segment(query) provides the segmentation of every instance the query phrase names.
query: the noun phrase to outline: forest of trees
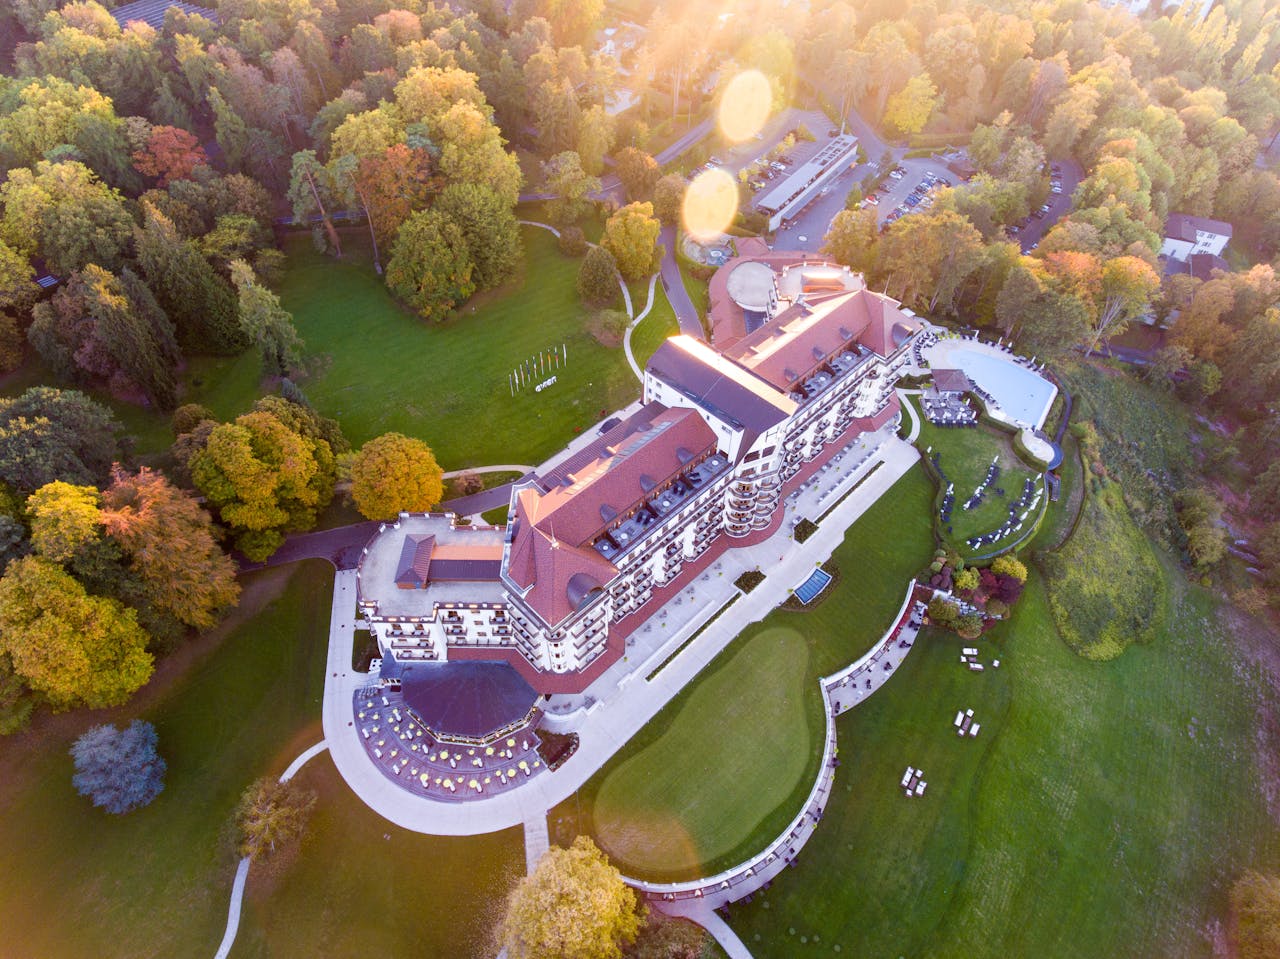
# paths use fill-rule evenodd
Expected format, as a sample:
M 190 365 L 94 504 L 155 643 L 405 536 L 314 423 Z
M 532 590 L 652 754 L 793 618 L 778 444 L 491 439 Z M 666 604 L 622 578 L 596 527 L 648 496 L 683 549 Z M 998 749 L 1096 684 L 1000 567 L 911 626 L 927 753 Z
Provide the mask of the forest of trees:
M 37 361 L 55 382 L 0 397 L 0 730 L 19 728 L 39 702 L 58 708 L 119 703 L 148 679 L 157 654 L 216 621 L 238 598 L 229 547 L 252 561 L 268 557 L 289 533 L 310 528 L 348 474 L 366 516 L 434 505 L 441 495 L 438 464 L 421 441 L 389 435 L 353 455 L 339 425 L 312 410 L 295 382 L 306 377 L 306 345 L 276 293 L 285 267 L 278 231 L 308 229 L 321 251 L 367 246 L 390 291 L 428 322 L 448 317 L 471 296 L 511 279 L 523 258 L 515 210 L 522 188 L 549 191 L 545 215 L 564 228 L 562 249 L 585 257 L 578 282 L 584 300 L 608 306 L 620 275 L 639 279 L 652 270 L 659 224 L 677 220 L 684 179 L 653 160 L 675 121 L 702 117 L 739 67 L 763 71 L 778 109 L 799 99 L 859 110 L 886 134 L 925 145 L 967 141 L 978 176 L 941 193 L 932 208 L 880 229 L 871 210 L 840 212 L 825 239 L 828 253 L 930 317 L 998 328 L 1028 353 L 1055 360 L 1107 342 L 1144 315 L 1176 323 L 1148 372 L 1151 381 L 1232 422 L 1235 450 L 1247 465 L 1263 585 L 1253 598 L 1260 607 L 1280 593 L 1280 287 L 1272 264 L 1280 250 L 1280 179 L 1264 158 L 1280 117 L 1280 12 L 1261 0 L 1224 0 L 1202 22 L 1186 10 L 1135 16 L 1083 0 L 1002 3 L 815 0 L 806 8 L 749 0 L 710 22 L 699 5 L 635 0 L 625 14 L 646 28 L 617 61 L 598 52 L 603 0 L 438 3 L 413 0 L 219 0 L 216 21 L 170 9 L 161 28 L 119 23 L 97 0 L 15 0 L 0 10 L 0 373 Z M 1160 235 L 1173 211 L 1228 219 L 1237 231 L 1232 271 L 1161 280 Z M 194 356 L 260 355 L 265 397 L 227 422 L 184 402 L 184 372 Z M 1085 171 L 1069 211 L 1027 256 L 1006 232 L 1049 196 L 1049 163 L 1072 160 Z M 120 423 L 90 392 L 173 414 L 174 446 L 165 456 L 139 461 Z M 1178 505 L 1195 562 L 1222 557 L 1212 502 L 1187 496 Z M 603 204 L 611 214 L 600 245 L 588 248 L 577 222 Z M 605 103 L 624 82 L 639 105 L 614 117 Z M 601 182 L 616 175 L 625 208 L 600 203 Z M 390 485 L 378 469 L 400 463 L 406 476 Z

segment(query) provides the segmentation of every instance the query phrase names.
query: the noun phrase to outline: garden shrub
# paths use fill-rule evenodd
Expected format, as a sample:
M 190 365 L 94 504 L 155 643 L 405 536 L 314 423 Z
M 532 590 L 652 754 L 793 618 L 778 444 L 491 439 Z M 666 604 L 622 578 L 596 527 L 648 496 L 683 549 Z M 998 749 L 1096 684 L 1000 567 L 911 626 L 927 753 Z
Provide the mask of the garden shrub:
M 796 542 L 803 543 L 815 533 L 817 532 L 818 528 L 817 524 L 807 519 L 801 519 L 796 525 L 793 536 Z
M 561 229 L 557 242 L 560 252 L 574 258 L 581 256 L 586 252 L 588 246 L 582 229 L 576 226 L 569 226 Z

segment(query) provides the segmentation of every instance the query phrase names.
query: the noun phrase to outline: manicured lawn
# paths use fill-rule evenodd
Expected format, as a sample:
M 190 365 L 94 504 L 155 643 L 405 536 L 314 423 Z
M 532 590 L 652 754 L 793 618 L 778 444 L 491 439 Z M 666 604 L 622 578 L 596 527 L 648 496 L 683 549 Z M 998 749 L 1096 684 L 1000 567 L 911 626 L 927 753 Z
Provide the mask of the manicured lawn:
M 332 574 L 329 564 L 315 562 L 251 575 L 245 579 L 247 607 L 269 600 L 258 615 L 244 617 L 219 644 L 197 639 L 209 649 L 160 695 L 110 713 L 81 713 L 40 724 L 35 731 L 0 743 L 0 925 L 15 956 L 66 957 L 210 956 L 221 938 L 235 857 L 229 821 L 241 791 L 257 776 L 281 772 L 297 752 L 321 738 L 319 719 Z M 149 807 L 117 818 L 96 810 L 71 786 L 72 764 L 66 750 L 78 732 L 99 721 L 125 722 L 137 715 L 154 723 L 168 768 L 165 792 Z
M 279 878 L 251 873 L 243 920 L 232 959 L 312 959 L 316 957 L 411 956 L 423 959 L 486 959 L 497 952 L 487 945 L 510 883 L 524 871 L 523 833 L 519 828 L 482 836 L 457 838 L 426 836 L 400 829 L 371 812 L 345 785 L 327 755 L 316 759 L 300 774 L 304 784 L 321 795 L 307 838 L 294 861 Z
M 854 525 L 832 557 L 842 574 L 821 603 L 804 612 L 775 611 L 741 636 L 585 785 L 581 793 L 552 812 L 566 836 L 576 827 L 590 832 L 624 871 L 649 878 L 680 878 L 711 873 L 757 852 L 792 819 L 812 784 L 824 722 L 816 680 L 857 658 L 882 635 L 900 606 L 909 578 L 928 560 L 933 548 L 929 517 L 932 486 L 921 468 L 907 474 Z
M 807 673 L 808 650 L 804 635 L 792 628 L 777 626 L 753 634 L 732 656 L 689 695 L 675 721 L 652 744 L 617 768 L 603 783 L 595 799 L 594 824 L 600 840 L 614 858 L 644 869 L 693 871 L 703 862 L 728 854 L 741 840 L 741 822 L 762 820 L 786 799 L 809 765 L 813 749 L 802 690 Z M 681 785 L 690 775 L 684 756 L 707 757 L 710 745 L 717 759 L 699 778 L 699 789 L 692 794 Z M 760 766 L 761 739 L 767 738 L 785 747 L 767 750 L 772 764 L 762 777 Z M 735 817 L 724 817 L 724 796 L 734 796 Z M 671 808 L 673 795 L 681 797 L 678 808 Z
M 679 333 L 678 322 L 660 283 L 655 285 L 654 294 L 654 304 L 648 315 L 636 327 L 632 333 L 632 351 L 637 363 L 642 370 L 650 357 L 666 339 Z M 643 309 L 642 305 L 636 309 Z
M 1208 929 L 1224 915 L 1226 886 L 1247 865 L 1273 869 L 1280 861 L 1276 830 L 1267 813 L 1254 760 L 1256 714 L 1271 697 L 1255 670 L 1239 668 L 1231 640 L 1218 625 L 1214 600 L 1198 588 L 1174 595 L 1170 629 L 1153 645 L 1130 648 L 1118 659 L 1101 666 L 1071 653 L 1055 632 L 1041 580 L 1033 577 L 1012 621 L 982 643 L 985 659 L 998 654 L 1003 666 L 976 676 L 961 669 L 954 639 L 927 633 L 891 683 L 840 721 L 841 768 L 818 837 L 767 894 L 732 908 L 732 924 L 760 959 L 798 955 L 801 935 L 824 951 L 868 956 L 1073 957 L 1207 957 L 1213 954 Z M 907 764 L 923 768 L 930 785 L 924 797 L 907 801 L 896 786 Z M 959 708 L 973 708 L 983 728 L 979 739 L 960 741 L 950 726 Z
M 1008 518 L 1010 505 L 1021 495 L 1025 480 L 1038 475 L 1023 463 L 1014 450 L 1010 435 L 981 424 L 966 428 L 951 428 L 934 426 L 925 420 L 916 397 L 910 397 L 922 424 L 916 444 L 925 456 L 939 454 L 941 470 L 954 485 L 955 500 L 951 515 L 950 532 L 944 527 L 939 531 L 965 555 L 989 552 L 1000 547 L 1000 542 L 970 550 L 965 542 L 969 537 L 993 531 L 1001 527 Z M 983 500 L 971 511 L 963 506 L 985 478 L 993 459 L 997 459 L 1001 472 L 996 481 L 987 487 Z M 1010 540 L 1022 534 L 1020 530 Z M 933 453 L 925 452 L 931 446 Z
M 601 417 L 638 396 L 638 384 L 626 365 L 622 350 L 602 347 L 586 331 L 574 284 L 579 261 L 561 256 L 550 233 L 534 228 L 523 228 L 526 253 L 523 275 L 506 287 L 477 297 L 457 318 L 429 325 L 396 306 L 360 251 L 356 233 L 347 235 L 348 258 L 340 262 L 315 252 L 305 236 L 286 241 L 289 267 L 280 296 L 293 315 L 316 371 L 300 382 L 310 401 L 324 414 L 338 418 L 354 445 L 392 429 L 426 440 L 446 469 L 506 462 L 537 463 Z M 568 366 L 544 373 L 558 382 L 539 394 L 531 386 L 511 397 L 507 374 L 519 363 L 562 343 L 567 346 Z

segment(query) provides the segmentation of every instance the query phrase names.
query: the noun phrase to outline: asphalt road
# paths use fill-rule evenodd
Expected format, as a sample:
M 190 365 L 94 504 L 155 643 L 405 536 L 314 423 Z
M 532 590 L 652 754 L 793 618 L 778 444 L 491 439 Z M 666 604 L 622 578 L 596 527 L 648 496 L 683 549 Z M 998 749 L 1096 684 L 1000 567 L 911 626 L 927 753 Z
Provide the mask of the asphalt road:
M 1062 192 L 1058 194 L 1051 194 L 1049 213 L 1042 219 L 1030 218 L 1022 228 L 1017 238 L 1024 253 L 1031 250 L 1057 221 L 1070 210 L 1072 196 L 1082 177 L 1082 168 L 1073 160 L 1054 161 L 1061 169 Z

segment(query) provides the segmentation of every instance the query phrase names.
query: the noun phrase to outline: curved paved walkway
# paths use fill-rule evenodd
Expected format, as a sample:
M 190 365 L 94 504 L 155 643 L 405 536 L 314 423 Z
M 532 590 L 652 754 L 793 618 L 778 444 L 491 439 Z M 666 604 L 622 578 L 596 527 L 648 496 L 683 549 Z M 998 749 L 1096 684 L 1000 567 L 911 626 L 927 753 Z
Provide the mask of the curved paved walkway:
M 244 891 L 251 862 L 250 857 L 244 857 L 239 861 L 233 883 L 226 927 L 223 938 L 215 955 L 215 959 L 226 959 L 234 943 L 238 931 Z M 328 748 L 325 739 L 307 749 L 296 758 L 279 778 L 279 782 L 285 782 L 291 779 L 308 761 Z
M 495 465 L 455 470 L 442 473 L 442 479 L 450 479 L 467 473 L 480 474 L 508 472 L 518 473 L 522 475 L 533 471 L 535 467 L 527 465 L 507 465 Z
M 629 317 L 633 315 L 633 309 L 631 300 L 630 291 L 624 279 L 619 274 L 617 278 L 623 297 L 626 311 Z M 549 224 L 538 221 L 524 220 L 518 220 L 518 224 L 544 229 L 550 232 L 558 238 L 562 235 L 557 228 Z M 588 246 L 598 246 L 596 244 L 588 242 Z
M 632 333 L 638 324 L 643 321 L 651 310 L 654 303 L 654 295 L 656 282 L 659 275 L 655 273 L 650 277 L 647 302 L 643 310 L 634 318 L 625 331 L 623 345 L 627 361 L 637 379 L 643 382 L 643 373 L 634 356 L 631 345 Z
M 910 433 L 906 438 L 907 442 L 914 444 L 918 437 L 921 429 L 921 423 L 913 404 L 906 398 L 910 394 L 917 394 L 922 391 L 917 390 L 897 390 L 901 401 L 901 407 L 911 419 L 912 425 Z

